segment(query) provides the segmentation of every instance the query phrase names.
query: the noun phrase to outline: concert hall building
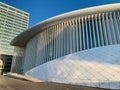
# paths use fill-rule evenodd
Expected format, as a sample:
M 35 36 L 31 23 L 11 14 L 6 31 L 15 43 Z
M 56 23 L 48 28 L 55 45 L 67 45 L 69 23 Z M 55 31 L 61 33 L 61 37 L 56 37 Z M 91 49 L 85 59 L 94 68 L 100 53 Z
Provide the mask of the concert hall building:
M 66 13 L 56 16 L 41 22 L 38 24 L 30 28 L 16 37 L 11 43 L 11 45 L 16 46 L 12 65 L 11 73 L 12 72 L 24 74 L 43 80 L 56 82 L 76 84 L 79 85 L 99 87 L 106 88 L 116 89 L 120 89 L 120 3 L 116 3 L 118 4 L 111 4 L 87 8 Z

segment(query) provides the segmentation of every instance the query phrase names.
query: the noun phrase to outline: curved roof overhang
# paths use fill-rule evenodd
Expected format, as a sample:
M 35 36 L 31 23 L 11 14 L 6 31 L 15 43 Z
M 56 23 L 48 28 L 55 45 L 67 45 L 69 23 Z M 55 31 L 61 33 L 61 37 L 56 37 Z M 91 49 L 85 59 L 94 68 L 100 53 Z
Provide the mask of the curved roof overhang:
M 88 8 L 77 10 L 70 12 L 66 13 L 53 17 L 41 22 L 36 25 L 32 27 L 20 34 L 12 40 L 10 44 L 16 46 L 24 47 L 31 38 L 32 38 L 37 34 L 41 32 L 42 32 L 43 29 L 41 29 L 48 25 L 52 23 L 57 21 L 64 20 L 67 18 L 70 18 L 80 16 L 95 14 L 104 12 L 109 11 L 120 10 L 120 3 L 115 3 L 117 4 L 111 4 L 99 6 L 95 6 L 95 7 Z

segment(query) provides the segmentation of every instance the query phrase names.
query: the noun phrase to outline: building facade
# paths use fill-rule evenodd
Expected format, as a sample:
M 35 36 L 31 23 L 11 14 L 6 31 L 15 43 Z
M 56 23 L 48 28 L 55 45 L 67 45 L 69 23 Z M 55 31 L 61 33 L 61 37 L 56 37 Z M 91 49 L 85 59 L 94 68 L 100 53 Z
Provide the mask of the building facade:
M 16 46 L 15 53 L 15 55 L 13 59 L 12 69 L 11 70 L 12 72 L 21 73 L 25 74 L 25 73 L 38 66 L 44 70 L 46 68 L 43 66 L 42 68 L 42 65 L 48 64 L 51 61 L 57 61 L 58 58 L 62 58 L 64 56 L 83 51 L 104 46 L 112 45 L 116 44 L 120 44 L 120 3 L 116 4 L 106 5 L 94 7 L 78 10 L 60 15 L 46 20 L 38 24 L 17 36 L 10 44 Z M 68 63 L 66 64 L 66 68 L 68 64 L 69 69 L 70 69 L 75 66 L 71 66 L 68 61 Z M 30 72 L 26 74 L 30 76 Z M 60 71 L 56 71 L 57 74 Z M 44 72 L 39 72 L 42 73 L 46 73 Z M 47 79 L 48 78 L 44 79 L 47 80 Z M 51 67 L 46 67 L 49 68 Z M 52 69 L 53 70 L 56 68 Z M 78 79 L 77 77 L 76 80 Z
M 0 3 L 0 53 L 1 57 L 5 57 L 7 58 L 11 57 L 11 60 L 10 61 L 12 61 L 12 57 L 14 52 L 14 47 L 9 44 L 11 40 L 17 36 L 19 34 L 24 31 L 28 28 L 29 15 L 28 13 L 21 10 L 8 5 L 1 2 Z M 0 58 L 0 60 L 2 60 L 4 64 L 7 61 L 9 62 L 9 60 L 4 60 L 6 58 L 2 59 L 4 58 Z M 10 71 L 10 67 L 9 70 L 6 71 Z

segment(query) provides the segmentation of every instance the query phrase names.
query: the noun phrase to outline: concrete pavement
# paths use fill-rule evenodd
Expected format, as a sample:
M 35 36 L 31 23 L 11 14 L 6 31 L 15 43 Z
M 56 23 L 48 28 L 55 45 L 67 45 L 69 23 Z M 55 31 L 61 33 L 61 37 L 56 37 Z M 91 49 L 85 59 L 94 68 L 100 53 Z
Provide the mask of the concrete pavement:
M 105 90 L 107 89 L 92 88 L 93 87 L 89 88 L 91 87 L 86 87 L 74 85 L 64 84 L 59 83 L 45 82 L 36 82 L 38 83 L 34 82 L 21 80 L 7 77 L 5 76 L 0 76 L 0 90 Z

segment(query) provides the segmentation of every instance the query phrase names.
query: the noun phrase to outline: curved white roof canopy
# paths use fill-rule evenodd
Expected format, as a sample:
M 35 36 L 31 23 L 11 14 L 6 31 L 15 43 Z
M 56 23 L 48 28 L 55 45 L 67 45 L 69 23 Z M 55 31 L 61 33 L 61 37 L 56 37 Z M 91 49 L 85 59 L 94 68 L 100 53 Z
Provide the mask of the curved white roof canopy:
M 111 11 L 120 10 L 120 3 L 115 3 L 117 4 L 111 4 L 99 6 L 88 8 L 83 9 L 70 12 L 66 13 L 53 17 L 41 22 L 38 24 L 30 28 L 13 39 L 10 44 L 15 46 L 19 46 L 24 47 L 31 38 L 32 38 L 37 34 L 43 30 L 43 28 L 47 27 L 45 26 L 49 26 L 49 25 L 54 23 L 55 22 L 68 19 L 71 18 L 79 16 L 83 16 L 88 15 L 100 13 L 108 11 Z

